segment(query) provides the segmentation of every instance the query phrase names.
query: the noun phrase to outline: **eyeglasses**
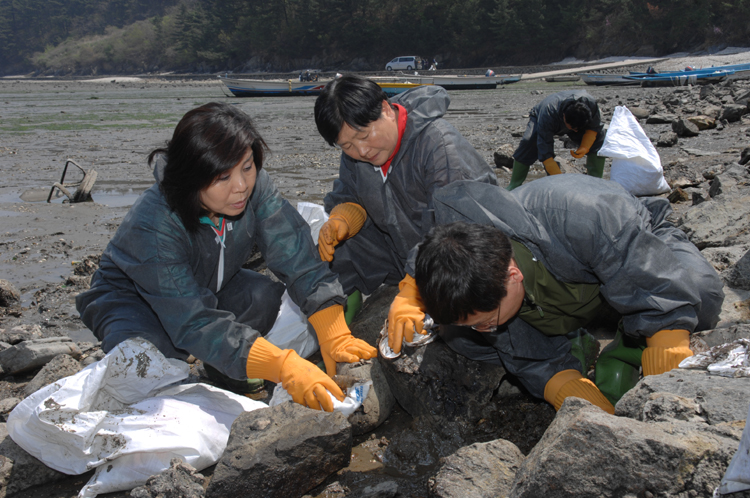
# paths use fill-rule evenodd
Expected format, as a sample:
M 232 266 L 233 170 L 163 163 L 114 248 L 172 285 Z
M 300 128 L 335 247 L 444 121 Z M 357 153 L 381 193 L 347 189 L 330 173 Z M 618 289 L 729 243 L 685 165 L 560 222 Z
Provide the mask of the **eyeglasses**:
M 486 322 L 481 324 L 475 325 L 469 325 L 470 328 L 476 331 L 485 333 L 490 332 L 494 332 L 498 329 L 498 325 L 500 314 L 500 306 L 498 306 L 498 311 L 496 316 L 494 322 Z

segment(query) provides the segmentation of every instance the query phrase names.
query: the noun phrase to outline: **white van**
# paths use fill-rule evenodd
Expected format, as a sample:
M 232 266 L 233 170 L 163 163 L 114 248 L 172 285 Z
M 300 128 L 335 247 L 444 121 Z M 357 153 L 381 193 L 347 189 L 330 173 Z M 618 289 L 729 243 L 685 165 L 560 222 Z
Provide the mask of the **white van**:
M 410 70 L 418 68 L 417 62 L 419 58 L 416 56 L 400 56 L 395 58 L 386 64 L 386 71 L 399 70 Z

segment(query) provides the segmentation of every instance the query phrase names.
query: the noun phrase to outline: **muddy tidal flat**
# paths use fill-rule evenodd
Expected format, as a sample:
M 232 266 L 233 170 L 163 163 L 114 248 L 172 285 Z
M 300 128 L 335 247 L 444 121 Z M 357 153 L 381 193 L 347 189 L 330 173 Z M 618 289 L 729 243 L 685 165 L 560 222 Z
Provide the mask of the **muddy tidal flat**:
M 272 152 L 264 165 L 284 197 L 294 205 L 300 201 L 321 203 L 338 174 L 339 152 L 326 144 L 317 132 L 313 118 L 314 97 L 234 98 L 218 80 L 178 80 L 114 78 L 96 81 L 0 79 L 0 279 L 10 282 L 21 295 L 17 306 L 0 309 L 0 330 L 22 325 L 40 325 L 43 337 L 67 336 L 80 343 L 97 341 L 79 320 L 74 301 L 76 294 L 87 287 L 87 276 L 137 196 L 154 183 L 146 158 L 152 150 L 165 145 L 179 119 L 190 109 L 212 101 L 231 102 L 252 117 Z M 446 117 L 492 166 L 496 150 L 516 146 L 525 127 L 530 108 L 552 92 L 584 88 L 599 100 L 606 123 L 617 105 L 652 109 L 654 103 L 682 98 L 673 88 L 589 87 L 579 82 L 551 83 L 533 80 L 500 86 L 496 90 L 450 91 L 451 105 Z M 739 161 L 742 151 L 750 145 L 750 119 L 745 118 L 704 131 L 694 137 L 681 137 L 675 146 L 658 148 L 666 172 L 669 168 L 702 170 Z M 53 184 L 60 181 L 67 160 L 97 173 L 92 202 L 69 204 L 58 192 L 47 202 Z M 80 476 L 60 486 L 52 485 L 15 495 L 66 498 L 75 496 L 88 477 Z M 566 174 L 584 173 L 584 160 L 574 161 L 560 140 L 554 144 Z M 19 396 L 29 378 L 0 379 L 0 400 Z M 653 142 L 673 128 L 667 123 L 640 123 Z M 496 171 L 500 185 L 508 185 L 510 170 L 500 167 Z M 70 164 L 65 182 L 81 180 L 78 168 Z M 728 296 L 725 307 L 730 308 L 750 295 Z M 408 424 L 408 414 L 397 413 L 390 425 Z M 544 175 L 538 162 L 531 170 L 527 182 Z M 690 203 L 673 205 L 677 214 Z M 539 410 L 537 414 L 548 422 L 549 413 Z M 604 176 L 609 179 L 610 163 L 608 159 Z M 126 492 L 102 496 L 130 496 Z

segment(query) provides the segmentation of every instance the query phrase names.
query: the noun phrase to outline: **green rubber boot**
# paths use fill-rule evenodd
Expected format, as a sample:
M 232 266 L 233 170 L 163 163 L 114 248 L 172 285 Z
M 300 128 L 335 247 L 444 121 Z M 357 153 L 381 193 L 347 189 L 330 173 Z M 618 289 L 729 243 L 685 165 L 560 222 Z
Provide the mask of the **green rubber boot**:
M 640 376 L 641 357 L 645 344 L 645 340 L 633 338 L 625 335 L 619 327 L 614 340 L 603 349 L 596 363 L 595 374 L 595 384 L 610 402 L 615 405 L 623 395 L 638 383 Z
M 584 328 L 580 328 L 566 335 L 571 344 L 571 354 L 577 358 L 581 363 L 581 374 L 586 377 L 591 366 L 595 363 L 600 347 L 599 342 L 589 333 Z
M 251 379 L 241 380 L 233 379 L 223 374 L 207 363 L 203 363 L 204 368 L 209 379 L 224 385 L 226 389 L 234 393 L 243 395 L 248 394 L 256 394 L 263 390 L 266 382 L 262 379 Z
M 514 160 L 510 183 L 506 188 L 507 190 L 511 191 L 516 188 L 520 186 L 525 180 L 527 176 L 530 166 L 529 165 L 525 165 L 515 160 Z
M 605 162 L 605 157 L 598 156 L 594 152 L 587 155 L 586 163 L 587 175 L 595 177 L 602 179 Z
M 348 297 L 344 307 L 345 319 L 347 325 L 350 325 L 353 320 L 354 316 L 358 313 L 362 305 L 362 296 L 360 290 L 354 290 Z

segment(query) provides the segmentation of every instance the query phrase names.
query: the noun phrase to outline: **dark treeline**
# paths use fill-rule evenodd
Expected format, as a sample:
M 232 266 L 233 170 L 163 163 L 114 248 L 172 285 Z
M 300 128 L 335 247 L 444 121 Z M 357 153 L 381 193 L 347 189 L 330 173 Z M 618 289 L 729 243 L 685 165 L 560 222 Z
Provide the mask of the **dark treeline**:
M 750 39 L 750 0 L 653 0 L 649 2 L 633 0 L 171 0 L 0 0 L 0 73 L 29 72 L 60 74 L 133 73 L 160 70 L 211 71 L 234 70 L 291 70 L 313 65 L 322 69 L 382 69 L 385 62 L 397 54 L 436 57 L 446 67 L 547 63 L 567 57 L 592 58 L 613 55 L 663 55 L 674 52 L 747 44 Z

